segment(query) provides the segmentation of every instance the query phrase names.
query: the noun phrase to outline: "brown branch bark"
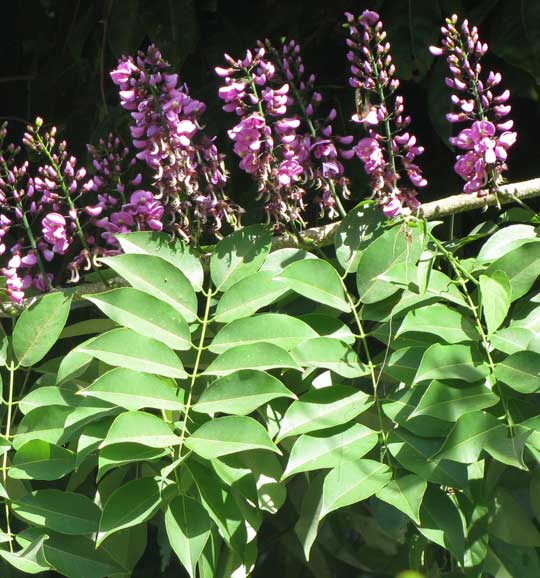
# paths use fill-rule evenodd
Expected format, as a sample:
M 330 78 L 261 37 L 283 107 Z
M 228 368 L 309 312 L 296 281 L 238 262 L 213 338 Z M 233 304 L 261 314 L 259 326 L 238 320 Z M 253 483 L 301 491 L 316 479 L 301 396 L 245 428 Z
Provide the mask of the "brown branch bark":
M 530 180 L 501 186 L 497 195 L 491 194 L 484 196 L 461 194 L 450 196 L 440 200 L 427 203 L 421 206 L 418 212 L 418 216 L 429 220 L 478 209 L 482 209 L 491 206 L 519 203 L 531 198 L 540 197 L 540 177 Z M 272 245 L 272 249 L 307 247 L 314 245 L 321 247 L 330 245 L 341 223 L 339 221 L 334 223 L 318 227 L 307 229 L 301 233 L 299 238 L 287 235 L 274 238 Z M 98 293 L 114 287 L 126 286 L 127 282 L 120 278 L 114 278 L 109 281 L 109 287 L 104 286 L 101 282 L 82 284 L 73 288 L 73 297 L 74 301 L 80 300 L 84 294 Z M 36 298 L 25 301 L 21 306 L 5 303 L 0 310 L 0 317 L 16 315 L 33 302 Z

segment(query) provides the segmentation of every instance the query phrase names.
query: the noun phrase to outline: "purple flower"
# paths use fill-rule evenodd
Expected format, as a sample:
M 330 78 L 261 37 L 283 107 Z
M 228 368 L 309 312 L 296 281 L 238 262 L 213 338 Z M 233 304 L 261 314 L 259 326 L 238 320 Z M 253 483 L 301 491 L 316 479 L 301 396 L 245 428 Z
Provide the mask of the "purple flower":
M 365 172 L 369 175 L 372 192 L 388 218 L 409 213 L 419 206 L 416 189 L 426 186 L 427 182 L 415 160 L 425 149 L 417 145 L 415 136 L 408 131 L 411 120 L 405 113 L 403 97 L 395 94 L 400 82 L 394 77 L 395 71 L 382 22 L 375 11 L 366 10 L 357 18 L 349 12 L 345 14 L 349 31 L 347 59 L 350 63 L 351 76 L 348 83 L 363 95 L 366 101 L 360 104 L 352 119 L 354 123 L 361 124 L 367 133 L 351 150 L 363 163 Z
M 302 217 L 306 204 L 306 197 L 310 196 L 329 217 L 335 216 L 336 197 L 339 191 L 346 197 L 348 191 L 343 166 L 338 157 L 349 154 L 341 150 L 341 145 L 350 144 L 349 137 L 334 137 L 332 124 L 338 114 L 332 109 L 325 117 L 316 113 L 323 98 L 315 88 L 315 76 L 306 74 L 299 47 L 295 41 L 283 41 L 279 51 L 267 40 L 259 43 L 256 50 L 246 52 L 245 58 L 236 60 L 225 54 L 228 67 L 216 67 L 216 73 L 224 82 L 218 93 L 224 104 L 223 109 L 238 116 L 237 124 L 227 132 L 234 143 L 234 152 L 240 159 L 240 168 L 255 178 L 260 198 L 264 199 L 264 207 L 269 220 L 274 221 L 277 230 L 293 222 L 300 227 L 305 224 Z
M 187 240 L 196 241 L 201 232 L 201 218 L 209 232 L 216 234 L 225 220 L 235 225 L 242 209 L 228 200 L 224 189 L 227 179 L 222 156 L 218 151 L 213 138 L 206 137 L 202 129 L 200 119 L 206 108 L 204 103 L 191 97 L 186 86 L 178 84 L 178 75 L 169 72 L 170 66 L 162 57 L 156 46 L 151 45 L 145 53 L 139 52 L 135 58 L 123 57 L 115 70 L 111 72 L 111 78 L 120 88 L 121 105 L 130 112 L 134 123 L 131 128 L 134 148 L 138 149 L 136 158 L 147 164 L 153 172 L 153 181 L 162 199 L 163 215 L 146 219 L 144 226 L 157 230 L 164 228 L 173 233 L 179 233 Z M 242 92 L 242 86 L 234 86 L 220 95 L 228 102 L 234 102 Z M 204 213 L 214 200 L 223 208 L 217 218 L 215 211 Z M 137 213 L 137 226 L 143 226 L 141 214 Z M 147 204 L 147 211 L 159 213 L 158 209 L 149 209 Z
M 63 255 L 70 246 L 70 240 L 68 240 L 66 228 L 66 220 L 63 215 L 56 213 L 50 213 L 42 219 L 42 230 L 45 241 L 52 245 L 53 252 Z
M 457 111 L 448 114 L 447 118 L 451 123 L 470 122 L 471 126 L 460 131 L 458 135 L 449 139 L 454 146 L 467 152 L 456 156 L 455 172 L 465 181 L 463 189 L 465 193 L 476 192 L 481 194 L 486 188 L 488 192 L 496 191 L 502 179 L 502 173 L 507 169 L 506 162 L 508 151 L 516 140 L 518 134 L 509 131 L 513 125 L 513 120 L 502 121 L 511 112 L 511 108 L 507 103 L 510 97 L 510 90 L 505 90 L 497 94 L 495 89 L 502 81 L 501 75 L 492 71 L 484 76 L 480 62 L 488 49 L 487 44 L 480 41 L 477 27 L 471 27 L 466 19 L 458 27 L 458 17 L 454 15 L 446 20 L 446 26 L 442 27 L 442 47 L 430 47 L 431 53 L 437 56 L 445 54 L 451 75 L 445 79 L 446 85 L 454 91 L 451 100 Z

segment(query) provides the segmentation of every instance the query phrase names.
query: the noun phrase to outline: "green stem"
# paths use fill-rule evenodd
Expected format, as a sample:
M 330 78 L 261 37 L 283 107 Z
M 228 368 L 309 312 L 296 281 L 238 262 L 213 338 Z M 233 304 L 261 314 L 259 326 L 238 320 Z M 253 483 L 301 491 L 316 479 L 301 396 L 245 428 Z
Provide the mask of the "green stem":
M 5 434 L 5 438 L 9 442 L 11 435 L 12 412 L 14 392 L 15 378 L 15 374 L 16 366 L 12 361 L 8 367 L 9 375 L 9 386 L 7 406 L 7 410 Z M 8 505 L 7 499 L 4 504 L 5 512 L 7 533 L 9 538 L 9 547 L 11 552 L 13 552 L 13 548 L 11 532 L 9 503 Z M 7 491 L 6 487 L 7 481 L 7 468 L 8 452 L 6 452 L 3 457 L 2 468 L 2 476 L 4 487 Z
M 487 334 L 484 329 L 481 319 L 479 309 L 472 299 L 467 286 L 466 280 L 462 274 L 463 269 L 453 254 L 449 253 L 450 256 L 449 261 L 455 273 L 457 279 L 460 284 L 468 305 L 473 315 L 475 323 L 482 340 L 482 345 L 486 355 L 491 375 L 495 383 L 494 375 L 495 373 L 495 365 L 491 353 L 491 345 Z M 498 388 L 498 392 L 512 436 L 513 436 L 513 421 L 508 409 L 508 404 L 505 398 L 504 393 L 501 388 Z M 430 233 L 430 238 L 434 239 Z M 477 285 L 478 281 L 474 280 Z M 467 272 L 468 278 L 470 277 Z
M 386 135 L 386 144 L 389 161 L 393 172 L 397 175 L 394 152 L 392 148 L 392 133 L 388 116 L 386 116 L 382 122 L 384 126 Z M 380 82 L 378 66 L 376 60 L 371 52 L 370 57 L 371 65 L 373 69 L 373 74 L 376 84 L 377 91 L 381 105 L 386 105 L 386 97 L 384 93 L 384 88 Z
M 378 393 L 378 381 L 367 341 L 367 335 L 364 330 L 362 323 L 353 299 L 348 290 L 343 279 L 341 279 L 342 286 L 345 292 L 346 297 L 352 311 L 353 316 L 359 332 L 359 336 L 366 359 L 369 368 L 373 391 L 374 400 L 377 411 L 378 419 L 384 447 L 386 448 L 387 442 L 387 433 L 384 427 L 384 421 Z
M 197 353 L 189 386 L 188 396 L 184 410 L 184 420 L 183 420 L 179 444 L 176 449 L 174 458 L 175 460 L 179 458 L 183 447 L 187 430 L 187 424 L 193 397 L 194 388 L 196 380 L 199 375 L 198 371 L 201 359 L 202 353 L 205 349 L 204 344 L 208 322 L 210 315 L 210 310 L 211 300 L 214 294 L 209 287 L 207 294 L 204 316 L 202 321 L 201 334 L 199 339 L 199 343 L 196 347 Z
M 476 286 L 480 283 L 464 268 L 460 264 L 458 259 L 449 251 L 444 246 L 444 244 L 440 241 L 429 231 L 428 227 L 425 227 L 425 230 L 430 239 L 436 246 L 439 250 L 447 259 L 450 263 L 456 272 L 459 271 L 459 277 L 464 276 Z

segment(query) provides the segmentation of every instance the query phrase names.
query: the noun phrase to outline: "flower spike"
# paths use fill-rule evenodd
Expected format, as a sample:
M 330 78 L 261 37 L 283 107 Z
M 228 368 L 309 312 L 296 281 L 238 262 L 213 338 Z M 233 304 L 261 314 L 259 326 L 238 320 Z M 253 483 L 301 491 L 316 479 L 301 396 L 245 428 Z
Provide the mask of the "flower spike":
M 369 175 L 373 194 L 383 209 L 384 214 L 388 217 L 408 214 L 419 206 L 416 189 L 426 186 L 427 182 L 414 159 L 425 151 L 416 141 L 416 137 L 407 130 L 412 120 L 405 114 L 403 97 L 396 94 L 399 84 L 390 52 L 390 45 L 378 13 L 366 9 L 358 18 L 350 13 L 345 14 L 349 31 L 347 59 L 350 63 L 351 76 L 349 82 L 357 94 L 357 113 L 351 118 L 354 123 L 362 125 L 368 135 L 358 142 L 353 150 L 357 157 L 363 162 L 365 172 Z
M 442 47 L 430 46 L 430 52 L 436 56 L 445 55 L 451 75 L 445 81 L 447 86 L 453 90 L 451 98 L 456 110 L 446 116 L 451 123 L 471 122 L 470 127 L 464 129 L 456 136 L 449 139 L 451 144 L 465 152 L 456 156 L 455 171 L 465 182 L 462 192 L 486 194 L 481 191 L 496 192 L 502 180 L 502 172 L 507 169 L 506 162 L 509 150 L 516 140 L 517 133 L 511 131 L 514 121 L 506 119 L 512 109 L 508 102 L 511 91 L 497 88 L 502 80 L 501 74 L 491 71 L 485 76 L 480 61 L 488 49 L 488 45 L 480 41 L 477 26 L 471 27 L 466 19 L 459 26 L 457 14 L 446 19 L 446 24 L 442 29 Z

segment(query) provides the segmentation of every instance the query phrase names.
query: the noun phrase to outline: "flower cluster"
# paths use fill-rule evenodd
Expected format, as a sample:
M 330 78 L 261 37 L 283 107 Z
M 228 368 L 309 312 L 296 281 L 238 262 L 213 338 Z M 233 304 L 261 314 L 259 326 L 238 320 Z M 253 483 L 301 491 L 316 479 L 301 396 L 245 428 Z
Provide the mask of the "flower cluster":
M 501 74 L 491 71 L 482 79 L 482 68 L 480 61 L 488 49 L 487 44 L 480 41 L 477 27 L 471 27 L 466 19 L 458 26 L 458 17 L 454 15 L 446 19 L 446 26 L 442 27 L 442 47 L 429 47 L 433 55 L 446 55 L 451 77 L 446 78 L 446 85 L 454 91 L 451 98 L 457 112 L 448 113 L 447 118 L 452 123 L 471 122 L 470 128 L 463 129 L 457 136 L 450 139 L 451 144 L 466 152 L 457 156 L 455 167 L 456 173 L 466 181 L 462 191 L 466 193 L 476 192 L 482 195 L 482 190 L 496 191 L 502 179 L 502 172 L 507 169 L 506 162 L 509 148 L 515 143 L 517 134 L 511 131 L 514 122 L 506 118 L 512 109 L 508 103 L 510 90 L 499 91 L 498 86 L 502 80 Z
M 369 176 L 373 194 L 382 207 L 385 215 L 391 217 L 410 212 L 419 206 L 416 189 L 426 186 L 427 182 L 414 159 L 425 150 L 417 142 L 416 137 L 407 130 L 411 120 L 405 113 L 403 98 L 395 93 L 399 86 L 390 52 L 390 44 L 386 39 L 386 34 L 379 16 L 376 12 L 366 10 L 358 18 L 346 12 L 349 35 L 346 42 L 349 48 L 347 57 L 351 65 L 350 85 L 355 89 L 361 103 L 357 104 L 357 113 L 352 117 L 353 122 L 364 126 L 367 136 L 359 141 L 353 149 L 357 156 L 363 163 L 365 171 Z
M 0 205 L 2 209 L 2 240 L 9 236 L 11 241 L 8 249 L 4 240 L 0 249 L 0 255 L 4 255 L 5 265 L 0 271 L 6 279 L 6 288 L 9 298 L 16 303 L 22 302 L 26 290 L 32 288 L 40 292 L 50 289 L 54 279 L 47 266 L 58 256 L 64 258 L 77 235 L 78 221 L 75 209 L 66 199 L 71 195 L 75 196 L 82 186 L 86 173 L 85 167 L 78 167 L 77 159 L 67 153 L 65 142 L 56 143 L 56 129 L 41 133 L 42 120 L 38 118 L 34 127 L 29 127 L 23 138 L 23 143 L 45 161 L 33 171 L 28 160 L 19 161 L 20 148 L 13 145 L 4 146 L 7 130 L 4 124 L 0 137 Z
M 7 132 L 5 125 L 0 132 L 0 256 L 3 266 L 0 271 L 5 278 L 6 291 L 11 301 L 21 303 L 28 291 L 45 292 L 64 279 L 65 271 L 70 274 L 70 282 L 78 282 L 81 268 L 87 271 L 97 266 L 97 257 L 119 253 L 118 244 L 112 234 L 137 230 L 162 230 L 163 205 L 148 191 L 140 189 L 141 175 L 136 175 L 127 186 L 123 184 L 134 161 L 128 149 L 122 146 L 118 138 L 111 135 L 107 141 L 101 141 L 97 147 L 89 147 L 95 173 L 91 178 L 73 155 L 68 154 L 66 142 L 57 142 L 55 127 L 42 132 L 42 119 L 37 119 L 35 126 L 29 126 L 22 141 L 32 152 L 37 162 L 20 161 L 21 149 L 11 144 L 4 147 Z
M 178 75 L 170 72 L 170 66 L 162 57 L 156 46 L 150 45 L 146 52 L 139 52 L 136 58 L 123 57 L 111 75 L 112 81 L 120 87 L 121 106 L 130 112 L 133 122 L 131 129 L 133 144 L 138 150 L 136 157 L 144 162 L 152 169 L 154 184 L 162 197 L 165 210 L 165 229 L 181 235 L 188 240 L 197 240 L 207 225 L 212 233 L 218 234 L 224 220 L 236 224 L 236 217 L 241 211 L 239 207 L 229 202 L 223 189 L 228 179 L 223 164 L 223 157 L 218 151 L 213 138 L 208 138 L 202 130 L 200 119 L 206 108 L 204 103 L 191 97 L 186 86 L 178 86 Z
M 142 177 L 141 173 L 130 175 L 136 162 L 130 149 L 123 144 L 118 136 L 109 134 L 107 139 L 100 139 L 97 146 L 87 145 L 92 162 L 94 173 L 83 185 L 84 197 L 80 199 L 81 210 L 86 243 L 78 255 L 68 264 L 68 269 L 71 273 L 71 282 L 78 282 L 80 269 L 87 271 L 98 265 L 98 258 L 119 253 L 119 245 L 114 235 L 138 230 L 161 231 L 163 227 L 162 219 L 164 208 L 160 201 L 149 191 L 141 189 Z
M 244 58 L 237 60 L 225 54 L 227 67 L 217 67 L 216 72 L 225 82 L 219 90 L 219 96 L 224 102 L 223 110 L 238 115 L 239 121 L 228 133 L 234 144 L 234 151 L 240 158 L 240 168 L 255 178 L 260 198 L 264 199 L 266 213 L 278 230 L 289 223 L 293 226 L 305 224 L 302 215 L 305 209 L 306 193 L 313 193 L 322 213 L 332 217 L 336 216 L 336 204 L 340 207 L 338 192 L 347 197 L 348 191 L 344 168 L 339 159 L 341 152 L 340 145 L 350 145 L 353 137 L 334 137 L 332 124 L 337 115 L 334 109 L 325 114 L 320 113 L 322 96 L 315 88 L 315 75 L 306 75 L 299 45 L 293 40 L 283 41 L 279 51 L 268 40 L 259 43 L 255 51 L 248 50 Z

